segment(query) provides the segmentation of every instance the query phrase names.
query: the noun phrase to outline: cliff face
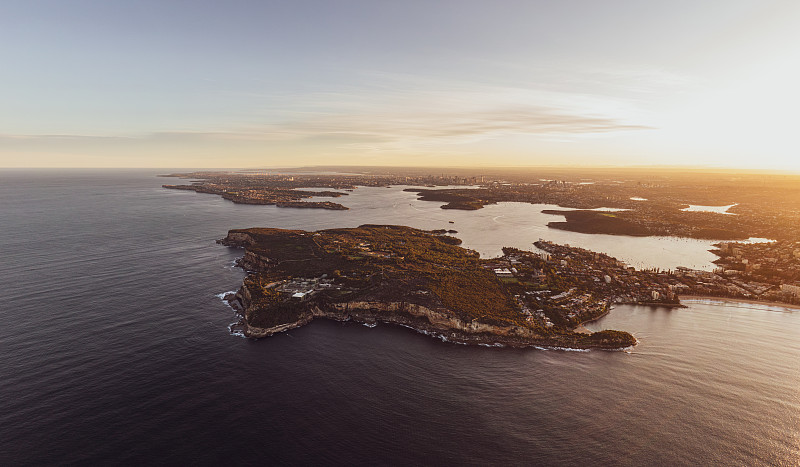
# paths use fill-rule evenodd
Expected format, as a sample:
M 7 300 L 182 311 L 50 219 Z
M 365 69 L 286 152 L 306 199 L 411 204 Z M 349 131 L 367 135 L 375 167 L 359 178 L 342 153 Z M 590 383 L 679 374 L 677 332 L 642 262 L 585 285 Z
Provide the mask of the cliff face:
M 316 318 L 332 319 L 338 321 L 352 321 L 369 324 L 380 322 L 405 326 L 426 334 L 431 334 L 450 342 L 467 344 L 500 345 L 512 347 L 526 347 L 535 346 L 581 348 L 599 348 L 616 349 L 620 348 L 619 342 L 607 341 L 588 342 L 577 336 L 544 336 L 535 333 L 531 330 L 517 326 L 497 326 L 483 323 L 462 321 L 446 310 L 438 310 L 415 304 L 404 302 L 355 301 L 351 302 L 311 306 L 299 313 L 296 320 L 267 328 L 253 326 L 244 319 L 242 330 L 247 337 L 258 338 L 270 336 L 274 334 L 306 325 Z M 237 298 L 245 308 L 245 317 L 248 313 L 249 301 L 248 291 L 244 286 L 237 294 Z
M 242 232 L 230 231 L 226 237 L 222 239 L 217 241 L 217 243 L 227 246 L 232 247 L 245 247 L 254 244 L 255 240 L 249 234 Z
M 367 317 L 374 314 L 375 320 L 393 322 L 410 319 L 416 321 L 422 321 L 434 328 L 443 331 L 456 331 L 469 334 L 491 334 L 501 336 L 508 336 L 532 338 L 537 338 L 541 337 L 529 329 L 516 326 L 500 327 L 474 321 L 464 322 L 448 310 L 435 310 L 421 305 L 403 302 L 370 302 L 353 302 L 334 304 L 330 307 L 337 312 L 335 313 Z M 384 315 L 390 316 L 392 320 L 384 320 Z
M 238 260 L 237 265 L 248 271 L 262 271 L 268 269 L 273 262 L 267 257 L 262 256 L 247 248 L 256 244 L 256 239 L 247 233 L 232 231 L 224 238 L 216 242 L 229 247 L 246 248 L 244 256 Z
M 268 258 L 263 257 L 251 251 L 247 251 L 243 257 L 238 261 L 238 265 L 244 269 L 248 271 L 262 271 L 268 269 L 272 261 Z

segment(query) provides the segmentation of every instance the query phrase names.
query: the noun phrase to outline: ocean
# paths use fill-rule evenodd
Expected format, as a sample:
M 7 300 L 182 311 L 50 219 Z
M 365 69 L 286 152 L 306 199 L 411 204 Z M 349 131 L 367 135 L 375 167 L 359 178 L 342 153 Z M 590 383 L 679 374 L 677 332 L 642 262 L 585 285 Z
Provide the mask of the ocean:
M 160 188 L 176 180 L 155 177 L 164 171 L 0 170 L 0 465 L 82 464 L 247 465 L 253 464 L 686 465 L 800 465 L 800 313 L 784 307 L 693 300 L 686 309 L 620 306 L 588 328 L 632 331 L 641 343 L 630 352 L 487 348 L 451 344 L 401 327 L 321 321 L 259 341 L 232 336 L 227 328 L 237 317 L 217 295 L 238 288 L 244 273 L 232 265 L 242 251 L 214 244 L 228 229 L 261 226 L 312 229 L 379 223 L 457 229 L 466 246 L 491 257 L 504 245 L 528 248 L 540 238 L 608 252 L 638 266 L 669 268 L 678 265 L 709 268 L 708 242 L 670 239 L 627 239 L 554 231 L 543 224 L 558 217 L 540 214 L 542 206 L 504 203 L 473 212 L 447 212 L 397 188 L 359 188 L 340 201 L 352 210 L 341 212 L 238 205 L 214 196 Z

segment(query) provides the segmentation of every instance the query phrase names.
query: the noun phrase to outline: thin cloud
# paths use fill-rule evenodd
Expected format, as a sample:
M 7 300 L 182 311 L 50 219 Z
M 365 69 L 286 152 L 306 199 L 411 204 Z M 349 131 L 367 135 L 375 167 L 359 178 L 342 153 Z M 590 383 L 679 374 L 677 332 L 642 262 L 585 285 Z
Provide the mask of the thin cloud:
M 235 131 L 168 131 L 137 135 L 84 135 L 72 134 L 28 135 L 0 135 L 0 139 L 15 140 L 82 140 L 86 141 L 141 140 L 180 141 L 218 139 L 253 140 L 280 140 L 316 138 L 330 136 L 389 142 L 436 140 L 440 142 L 460 143 L 464 141 L 509 135 L 581 135 L 651 129 L 647 126 L 623 123 L 613 118 L 601 116 L 573 115 L 547 108 L 511 108 L 465 114 L 460 112 L 434 112 L 416 115 L 403 113 L 397 114 L 376 114 L 315 116 L 299 121 L 267 125 Z
M 588 115 L 574 115 L 548 108 L 509 108 L 469 113 L 435 112 L 420 114 L 393 114 L 337 115 L 284 124 L 264 129 L 265 134 L 295 135 L 300 138 L 323 135 L 336 135 L 396 142 L 404 140 L 436 140 L 443 142 L 461 143 L 463 139 L 472 140 L 490 138 L 506 135 L 581 135 L 650 129 L 649 126 L 625 123 L 611 117 Z

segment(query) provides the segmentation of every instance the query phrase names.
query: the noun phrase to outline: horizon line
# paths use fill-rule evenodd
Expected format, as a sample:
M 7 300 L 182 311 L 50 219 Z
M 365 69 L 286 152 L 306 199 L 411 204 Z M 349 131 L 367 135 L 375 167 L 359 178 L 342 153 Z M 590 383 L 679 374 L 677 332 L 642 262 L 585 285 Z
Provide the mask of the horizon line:
M 277 170 L 348 169 L 418 169 L 441 170 L 512 170 L 516 169 L 531 170 L 543 169 L 548 170 L 658 170 L 703 172 L 781 174 L 800 175 L 800 169 L 785 169 L 741 167 L 729 167 L 694 165 L 449 165 L 445 166 L 427 165 L 366 165 L 344 164 L 331 164 L 329 165 L 279 166 L 219 167 L 200 167 L 196 166 L 174 167 L 118 166 L 34 166 L 30 167 L 12 166 L 0 166 L 0 170 L 167 170 L 210 171 Z

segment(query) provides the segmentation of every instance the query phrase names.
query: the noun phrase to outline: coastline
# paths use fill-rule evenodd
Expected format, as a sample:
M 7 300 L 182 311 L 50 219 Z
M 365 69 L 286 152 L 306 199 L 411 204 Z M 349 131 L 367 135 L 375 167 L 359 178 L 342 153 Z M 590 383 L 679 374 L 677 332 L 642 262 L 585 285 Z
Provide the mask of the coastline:
M 631 305 L 640 306 L 656 307 L 667 308 L 686 308 L 686 306 L 681 303 L 673 303 L 651 302 L 620 302 L 619 304 Z
M 579 323 L 573 330 L 573 332 L 584 334 L 592 334 L 592 332 L 584 326 L 585 324 L 597 321 L 606 316 L 610 313 L 612 307 L 610 304 L 601 315 L 586 320 Z
M 643 306 L 654 307 L 677 308 L 687 308 L 687 306 L 680 303 L 645 302 L 637 303 L 619 302 L 618 305 L 626 305 Z M 579 323 L 573 330 L 575 333 L 591 334 L 593 332 L 589 330 L 583 325 L 597 321 L 608 315 L 613 307 L 610 305 L 603 314 L 586 320 Z
M 682 303 L 684 301 L 699 303 L 710 300 L 731 303 L 742 303 L 785 308 L 794 311 L 800 311 L 800 305 L 792 304 L 781 302 L 741 298 L 721 297 L 706 295 L 691 295 L 687 294 L 679 296 Z
M 307 325 L 316 319 L 325 319 L 342 322 L 351 321 L 372 327 L 378 323 L 400 326 L 411 329 L 418 333 L 437 338 L 447 343 L 493 347 L 528 348 L 532 347 L 583 351 L 592 349 L 616 351 L 626 349 L 635 346 L 637 342 L 623 346 L 618 343 L 610 342 L 603 337 L 595 341 L 586 341 L 587 336 L 597 333 L 586 330 L 578 331 L 582 324 L 577 327 L 574 335 L 550 336 L 538 335 L 528 330 L 514 326 L 500 327 L 489 325 L 454 325 L 445 317 L 434 317 L 437 312 L 420 306 L 385 303 L 364 303 L 366 309 L 356 302 L 340 303 L 322 307 L 318 304 L 311 306 L 294 321 L 266 328 L 251 325 L 245 317 L 248 306 L 245 297 L 238 293 L 233 296 L 229 295 L 222 299 L 240 316 L 239 321 L 230 325 L 230 334 L 253 339 L 259 339 Z

